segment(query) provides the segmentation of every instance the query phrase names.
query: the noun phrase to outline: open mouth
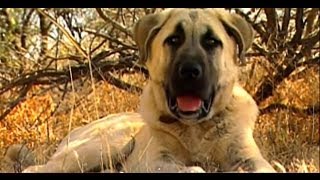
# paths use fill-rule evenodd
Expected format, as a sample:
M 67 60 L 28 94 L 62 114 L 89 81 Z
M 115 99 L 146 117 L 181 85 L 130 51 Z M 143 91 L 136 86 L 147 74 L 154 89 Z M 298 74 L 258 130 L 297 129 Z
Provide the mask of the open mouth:
M 197 96 L 189 94 L 185 95 L 177 96 L 176 97 L 170 96 L 169 92 L 167 90 L 167 100 L 169 108 L 172 113 L 179 118 L 188 119 L 196 119 L 198 120 L 202 118 L 207 116 L 210 111 L 212 103 L 213 98 L 213 94 L 208 98 L 207 99 L 203 99 Z

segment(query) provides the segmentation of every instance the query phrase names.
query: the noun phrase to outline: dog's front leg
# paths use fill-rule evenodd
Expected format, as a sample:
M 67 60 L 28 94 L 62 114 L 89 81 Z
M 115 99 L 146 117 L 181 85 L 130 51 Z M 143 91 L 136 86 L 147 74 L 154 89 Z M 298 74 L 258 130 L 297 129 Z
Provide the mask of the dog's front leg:
M 202 168 L 195 166 L 186 166 L 189 161 L 188 157 L 181 147 L 180 148 L 178 144 L 174 138 L 170 136 L 165 133 L 159 132 L 154 132 L 157 130 L 149 129 L 148 127 L 144 127 L 135 137 L 135 145 L 133 150 L 123 166 L 123 172 L 144 172 L 142 173 L 150 172 L 159 173 L 163 172 L 168 173 L 174 173 L 183 172 L 188 173 L 205 172 Z
M 195 166 L 187 166 L 182 162 L 169 153 L 160 146 L 154 146 L 150 143 L 149 150 L 144 151 L 144 154 L 141 154 L 143 150 L 139 152 L 138 150 L 132 153 L 132 156 L 130 156 L 124 166 L 124 171 L 127 172 L 139 172 L 145 173 L 149 172 L 154 173 L 201 173 L 205 172 L 201 167 Z M 139 154 L 138 156 L 135 155 Z
M 197 166 L 186 166 L 184 162 L 181 162 L 186 160 L 184 159 L 180 159 L 179 157 L 175 156 L 168 151 L 164 150 L 160 151 L 158 151 L 154 157 L 159 157 L 153 161 L 154 163 L 150 166 L 154 168 L 154 172 L 161 172 L 180 173 L 205 173 L 205 172 L 201 167 Z
M 228 145 L 224 146 L 225 148 L 226 146 L 225 153 L 226 151 L 225 158 L 226 161 L 220 163 L 226 168 L 227 171 L 233 171 L 238 170 L 248 172 L 276 172 L 274 169 L 261 154 L 259 149 L 255 142 L 251 132 L 243 132 L 243 133 L 233 136 L 232 140 L 229 141 Z

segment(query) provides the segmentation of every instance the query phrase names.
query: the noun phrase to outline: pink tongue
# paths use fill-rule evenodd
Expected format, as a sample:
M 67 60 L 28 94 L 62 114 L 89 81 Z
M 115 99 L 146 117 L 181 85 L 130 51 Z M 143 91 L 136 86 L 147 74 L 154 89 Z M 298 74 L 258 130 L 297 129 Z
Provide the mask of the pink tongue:
M 186 111 L 184 112 L 191 111 L 198 111 L 196 110 L 200 109 L 201 105 L 201 101 L 202 101 L 200 98 L 192 96 L 181 96 L 177 97 L 177 102 L 178 108 L 182 111 Z

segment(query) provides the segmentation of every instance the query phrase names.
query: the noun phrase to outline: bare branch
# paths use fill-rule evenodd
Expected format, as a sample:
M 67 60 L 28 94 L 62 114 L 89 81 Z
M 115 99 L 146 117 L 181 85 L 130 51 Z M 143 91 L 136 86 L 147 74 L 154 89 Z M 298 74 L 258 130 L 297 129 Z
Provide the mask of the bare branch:
M 315 21 L 317 17 L 317 14 L 319 17 L 319 8 L 312 8 L 307 17 L 306 22 L 306 29 L 304 37 L 307 37 L 311 32 L 312 34 L 312 32 L 314 28 L 314 23 L 317 21 Z M 316 24 L 315 26 L 317 26 Z
M 49 35 L 48 29 L 49 31 L 48 23 L 47 23 L 44 15 L 38 12 L 40 24 L 41 43 L 40 50 L 40 55 L 41 57 L 45 57 L 46 53 L 47 55 L 48 45 L 48 33 Z
M 308 65 L 306 66 L 316 65 L 320 65 L 320 57 L 319 56 L 314 58 L 313 58 L 300 63 L 298 63 L 298 67 L 304 66 Z
M 14 87 L 18 86 L 22 86 L 26 84 L 31 84 L 35 85 L 44 84 L 58 83 L 59 84 L 64 83 L 71 80 L 70 73 L 68 69 L 58 71 L 54 69 L 43 69 L 45 70 L 40 70 L 22 75 L 18 78 L 3 86 L 0 90 L 0 95 L 6 92 Z M 98 72 L 107 72 L 111 70 L 121 70 L 125 69 L 130 68 L 137 72 L 142 72 L 148 76 L 148 73 L 146 69 L 135 64 L 132 59 L 125 58 L 125 59 L 117 61 L 100 61 L 113 52 L 102 52 L 92 58 L 92 63 L 95 68 L 92 71 L 94 77 L 100 80 L 103 78 L 99 78 L 103 73 Z M 89 74 L 89 63 L 84 63 L 76 66 L 71 67 L 72 74 L 73 80 L 74 80 Z
M 280 35 L 282 38 L 280 39 L 285 39 L 286 35 L 287 37 L 288 31 L 287 33 L 288 29 L 288 28 L 291 16 L 291 8 L 285 8 L 284 17 L 283 16 L 282 26 L 281 30 Z
M 104 45 L 107 41 L 107 39 L 105 39 L 99 43 L 96 47 L 92 48 L 92 49 L 90 53 L 91 55 L 93 53 Z
M 36 10 L 47 18 L 61 30 L 61 31 L 70 41 L 80 52 L 86 59 L 90 59 L 87 54 L 85 50 L 82 49 L 80 44 L 78 44 L 76 40 L 64 29 L 66 28 L 63 28 L 58 22 L 57 23 L 55 19 L 46 13 L 41 10 L 42 9 L 38 9 Z
M 110 36 L 106 34 L 103 34 L 87 29 L 82 30 L 88 33 L 93 34 L 100 37 L 104 38 L 112 42 L 114 42 L 118 44 L 123 46 L 124 47 L 129 48 L 127 49 L 137 50 L 137 48 L 131 45 L 130 45 L 118 40 L 119 39 Z
M 303 18 L 303 8 L 297 8 L 296 16 L 295 20 L 295 24 L 296 32 L 293 37 L 291 42 L 292 44 L 296 44 L 296 43 L 300 42 L 302 35 L 304 27 Z
M 313 43 L 314 44 L 320 40 L 320 30 L 317 31 L 319 32 L 317 32 L 312 36 L 301 40 L 299 44 L 305 45 L 312 44 L 313 47 Z
M 116 78 L 109 72 L 105 74 L 108 76 L 105 79 L 107 82 L 119 88 L 127 91 L 131 93 L 137 93 L 141 94 L 142 90 L 143 89 L 139 87 L 134 85 L 129 84 Z
M 25 19 L 23 21 L 21 30 L 21 34 L 20 38 L 21 46 L 22 48 L 26 49 L 26 40 L 27 36 L 26 33 L 28 26 L 27 26 L 34 11 L 34 9 L 30 9 L 26 16 L 25 15 Z
M 128 28 L 123 26 L 117 22 L 107 16 L 103 13 L 101 8 L 96 8 L 96 10 L 100 17 L 108 23 L 111 23 L 114 27 L 127 35 L 131 36 L 132 38 L 132 34 L 128 29 Z
M 275 8 L 264 8 L 265 13 L 267 17 L 268 34 L 269 36 L 272 33 L 276 33 L 277 31 L 277 14 Z

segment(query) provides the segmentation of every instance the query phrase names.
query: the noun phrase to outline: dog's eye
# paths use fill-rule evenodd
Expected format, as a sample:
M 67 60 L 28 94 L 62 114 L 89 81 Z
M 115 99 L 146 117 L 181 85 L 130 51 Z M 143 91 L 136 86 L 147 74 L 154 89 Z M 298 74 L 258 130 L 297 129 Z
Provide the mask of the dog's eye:
M 167 43 L 172 46 L 176 46 L 180 45 L 181 41 L 181 37 L 174 35 L 169 37 L 166 39 L 166 41 Z
M 215 38 L 211 37 L 207 37 L 209 38 L 206 38 L 204 42 L 206 46 L 212 47 L 210 46 L 215 46 L 218 42 Z
M 215 38 L 210 36 L 205 37 L 202 41 L 202 43 L 203 47 L 207 50 L 211 50 L 210 51 L 212 50 L 219 45 L 221 45 L 221 42 Z

